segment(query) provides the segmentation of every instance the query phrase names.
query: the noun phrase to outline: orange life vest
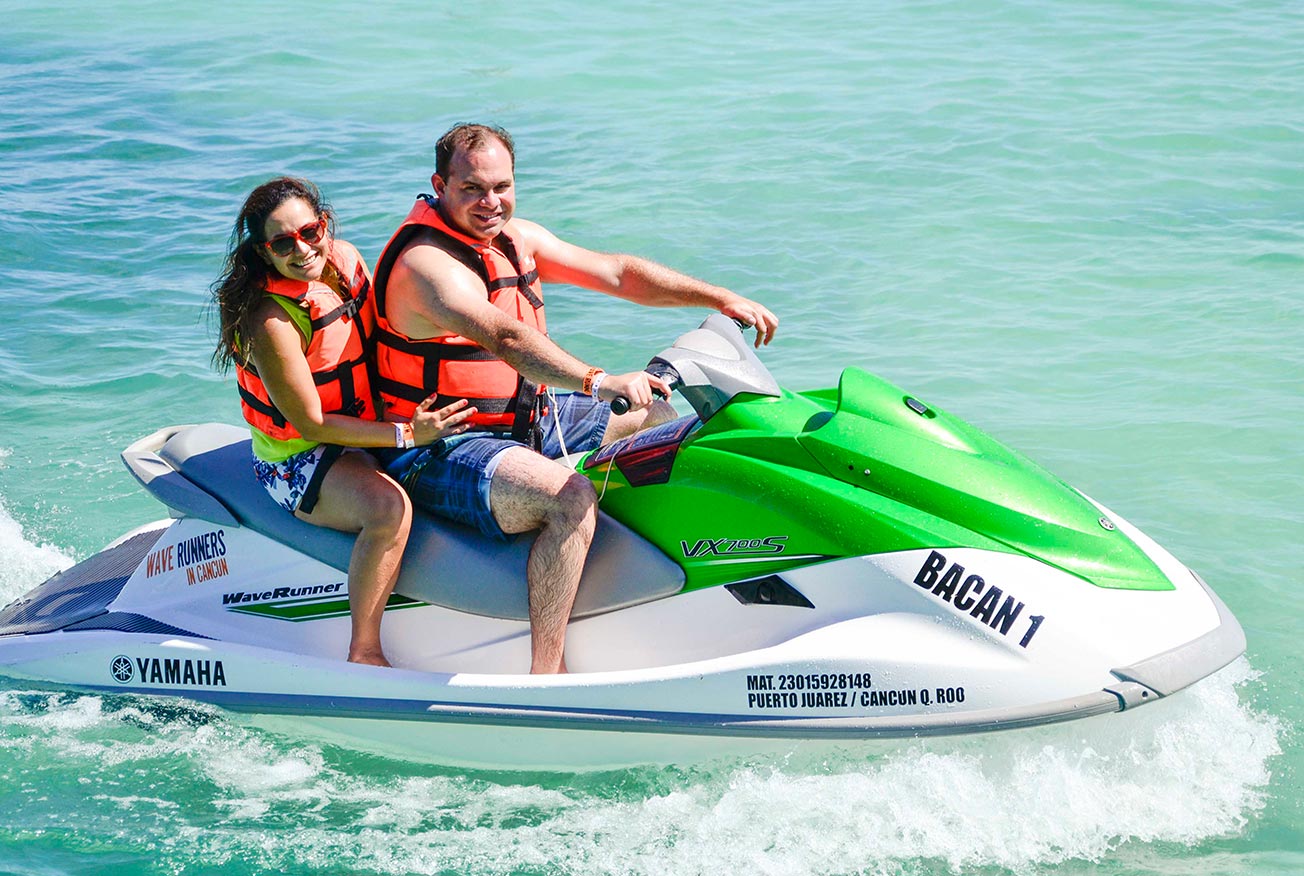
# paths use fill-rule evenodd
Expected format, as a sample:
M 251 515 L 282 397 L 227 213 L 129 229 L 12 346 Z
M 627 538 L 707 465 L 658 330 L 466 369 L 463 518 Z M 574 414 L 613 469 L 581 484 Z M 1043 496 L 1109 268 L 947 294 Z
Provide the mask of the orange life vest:
M 368 339 L 374 330 L 375 319 L 370 280 L 365 265 L 356 249 L 345 241 L 334 240 L 328 259 L 348 285 L 347 296 L 342 296 L 327 284 L 319 281 L 303 282 L 276 275 L 265 283 L 266 293 L 288 299 L 307 311 L 311 322 L 311 333 L 305 355 L 325 413 L 338 413 L 373 420 L 377 418 L 368 366 Z M 253 427 L 279 441 L 303 437 L 272 402 L 252 362 L 237 363 L 236 374 L 243 416 Z
M 542 332 L 546 331 L 541 285 L 531 258 L 520 256 L 520 242 L 514 231 L 504 231 L 491 244 L 476 240 L 452 228 L 440 216 L 434 196 L 422 195 L 382 252 L 376 266 L 375 292 L 377 316 L 376 348 L 377 386 L 381 401 L 390 415 L 410 419 L 417 403 L 436 392 L 435 409 L 465 397 L 478 411 L 469 421 L 476 427 L 511 431 L 516 439 L 525 441 L 539 413 L 543 388 L 526 380 L 515 369 L 473 341 L 457 334 L 425 339 L 413 339 L 394 329 L 386 315 L 386 285 L 391 269 L 405 246 L 419 234 L 477 274 L 484 283 L 489 302 L 508 316 Z

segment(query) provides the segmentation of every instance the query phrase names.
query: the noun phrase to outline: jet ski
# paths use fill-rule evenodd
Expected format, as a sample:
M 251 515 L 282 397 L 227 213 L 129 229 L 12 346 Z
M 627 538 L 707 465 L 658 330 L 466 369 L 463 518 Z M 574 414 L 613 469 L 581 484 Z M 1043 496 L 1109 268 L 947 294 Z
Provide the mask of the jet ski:
M 416 759 L 507 768 L 622 766 L 1025 727 L 1128 710 L 1165 698 L 1233 661 L 1246 647 L 1240 624 L 1199 576 L 1121 517 L 971 425 L 865 371 L 848 367 L 835 388 L 796 393 L 779 387 L 732 321 L 716 314 L 651 360 L 693 412 L 571 460 L 600 494 L 600 519 L 569 627 L 566 676 L 530 676 L 525 566 L 532 536 L 493 542 L 466 528 L 419 513 L 382 629 L 392 669 L 347 664 L 350 535 L 304 524 L 274 505 L 251 475 L 248 429 L 219 424 L 168 427 L 132 444 L 121 454 L 132 475 L 169 509 L 170 517 L 134 530 L 0 610 L 0 674 L 89 692 L 189 698 L 240 712 L 275 729 Z

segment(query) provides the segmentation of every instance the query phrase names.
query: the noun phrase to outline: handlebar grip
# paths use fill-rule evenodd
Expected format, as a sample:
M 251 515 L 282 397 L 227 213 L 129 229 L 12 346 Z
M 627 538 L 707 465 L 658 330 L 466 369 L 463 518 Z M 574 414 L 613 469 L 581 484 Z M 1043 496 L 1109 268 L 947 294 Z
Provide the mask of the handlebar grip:
M 629 399 L 622 395 L 614 398 L 610 405 L 612 413 L 617 415 L 621 415 L 628 412 L 630 408 L 630 404 Z M 658 390 L 654 389 L 654 394 L 664 400 L 668 400 L 669 396 L 663 393 Z
M 658 358 L 652 361 L 644 371 L 665 381 L 673 388 L 677 387 L 681 381 L 681 377 L 675 368 L 667 362 Z M 621 415 L 629 411 L 631 405 L 627 397 L 618 396 L 612 400 L 610 406 L 613 414 Z M 654 389 L 654 394 L 668 401 L 669 396 Z

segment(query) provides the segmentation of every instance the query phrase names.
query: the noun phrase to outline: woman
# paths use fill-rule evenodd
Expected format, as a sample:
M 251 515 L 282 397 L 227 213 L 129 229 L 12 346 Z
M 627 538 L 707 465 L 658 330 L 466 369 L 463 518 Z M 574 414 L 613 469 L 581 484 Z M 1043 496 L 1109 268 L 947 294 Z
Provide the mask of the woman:
M 432 397 L 421 403 L 410 423 L 379 422 L 371 388 L 368 336 L 375 323 L 369 272 L 354 246 L 334 238 L 333 216 L 316 187 L 305 180 L 281 177 L 259 186 L 247 197 L 233 229 L 223 274 L 211 287 L 220 320 L 220 338 L 213 360 L 221 370 L 235 365 L 244 416 L 251 425 L 255 473 L 275 501 L 301 519 L 320 526 L 358 533 L 348 569 L 352 631 L 348 660 L 388 667 L 380 639 L 381 617 L 396 580 L 411 521 L 411 503 L 397 483 L 379 470 L 373 456 L 353 448 L 415 447 L 467 429 L 463 422 L 476 411 L 462 400 L 431 413 Z

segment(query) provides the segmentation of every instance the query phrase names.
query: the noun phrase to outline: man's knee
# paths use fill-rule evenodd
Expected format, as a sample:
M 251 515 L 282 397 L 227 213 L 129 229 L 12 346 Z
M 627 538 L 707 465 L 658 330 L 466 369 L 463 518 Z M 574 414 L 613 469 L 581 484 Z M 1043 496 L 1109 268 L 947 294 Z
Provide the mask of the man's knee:
M 589 478 L 574 472 L 567 479 L 558 493 L 558 505 L 563 514 L 574 519 L 596 519 L 597 499 L 595 488 Z
M 582 475 L 575 473 L 570 475 L 556 493 L 541 523 L 541 527 L 570 535 L 578 535 L 585 540 L 591 539 L 596 525 L 597 513 L 597 496 L 591 481 Z
M 542 527 L 553 527 L 570 531 L 591 531 L 596 521 L 597 497 L 591 481 L 578 473 L 572 473 L 552 489 L 546 498 L 541 497 L 540 512 L 536 525 Z
M 490 508 L 496 520 L 505 532 L 514 533 L 551 525 L 580 526 L 586 515 L 590 517 L 597 498 L 588 479 L 530 450 L 518 448 L 509 451 L 504 455 L 493 476 L 490 487 Z

